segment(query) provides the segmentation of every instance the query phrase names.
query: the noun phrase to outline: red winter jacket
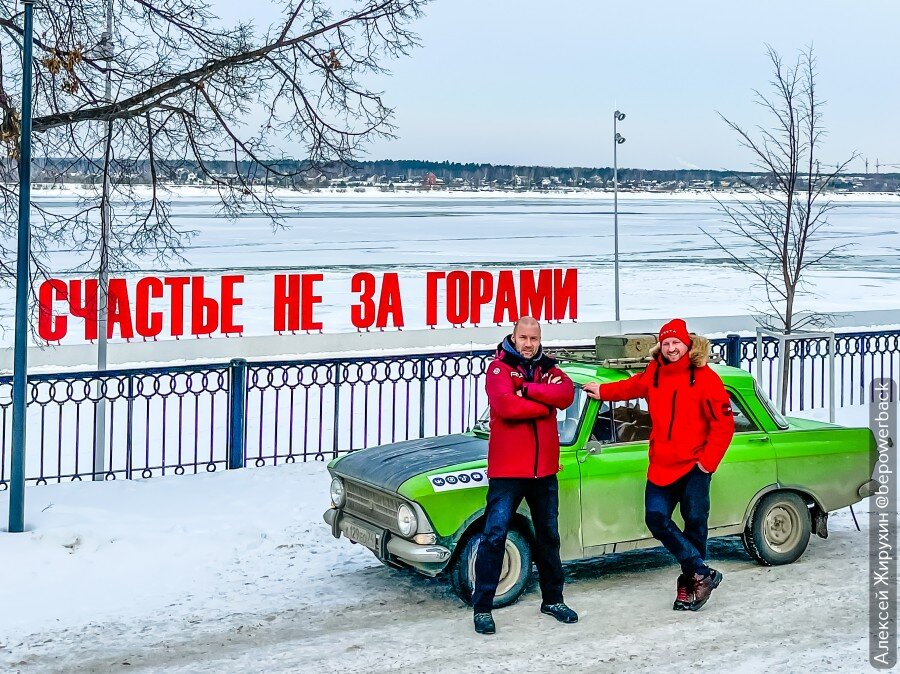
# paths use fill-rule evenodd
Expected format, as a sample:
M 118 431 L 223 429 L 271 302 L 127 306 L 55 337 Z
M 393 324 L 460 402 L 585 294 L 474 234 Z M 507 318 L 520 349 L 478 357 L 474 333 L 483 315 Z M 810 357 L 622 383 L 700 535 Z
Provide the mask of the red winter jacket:
M 673 363 L 667 361 L 658 353 L 645 371 L 626 380 L 600 385 L 599 392 L 601 399 L 607 401 L 618 401 L 642 398 L 647 399 L 652 425 L 650 440 L 648 480 L 657 486 L 667 486 L 688 473 L 698 461 L 707 472 L 714 472 L 718 467 L 734 435 L 734 421 L 729 397 L 719 376 L 707 365 L 708 341 L 701 337 L 691 336 L 694 346 L 689 354 Z
M 572 382 L 551 357 L 541 355 L 535 360 L 530 378 L 526 361 L 519 356 L 504 350 L 502 344 L 487 371 L 486 388 L 491 415 L 488 457 L 488 478 L 537 478 L 556 474 L 559 470 L 559 438 L 555 410 L 568 407 L 574 399 L 574 388 Z M 562 381 L 552 384 L 548 380 L 558 376 Z

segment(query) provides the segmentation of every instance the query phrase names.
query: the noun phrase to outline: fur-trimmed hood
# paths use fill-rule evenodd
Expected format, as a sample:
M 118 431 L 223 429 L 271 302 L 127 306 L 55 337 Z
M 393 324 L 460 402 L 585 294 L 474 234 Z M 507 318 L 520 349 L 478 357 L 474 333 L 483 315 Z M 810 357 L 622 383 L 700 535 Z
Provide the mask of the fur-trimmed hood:
M 692 364 L 696 369 L 708 365 L 711 352 L 711 342 L 706 338 L 700 335 L 694 333 L 690 333 L 691 341 L 691 346 L 688 355 Z M 650 349 L 649 354 L 655 360 L 662 346 L 658 343 Z

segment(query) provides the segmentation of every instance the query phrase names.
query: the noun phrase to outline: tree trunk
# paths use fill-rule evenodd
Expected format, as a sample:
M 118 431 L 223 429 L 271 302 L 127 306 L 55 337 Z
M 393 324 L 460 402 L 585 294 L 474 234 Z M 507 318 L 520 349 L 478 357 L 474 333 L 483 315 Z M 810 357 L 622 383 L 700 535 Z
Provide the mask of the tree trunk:
M 791 345 L 789 341 L 785 341 L 783 353 L 780 354 L 781 365 L 780 380 L 778 384 L 780 393 L 780 412 L 786 415 L 787 405 L 787 400 L 789 392 L 788 388 L 791 362 L 790 356 L 791 352 Z M 791 335 L 793 321 L 792 320 L 794 297 L 793 288 L 788 293 L 785 310 L 784 335 Z

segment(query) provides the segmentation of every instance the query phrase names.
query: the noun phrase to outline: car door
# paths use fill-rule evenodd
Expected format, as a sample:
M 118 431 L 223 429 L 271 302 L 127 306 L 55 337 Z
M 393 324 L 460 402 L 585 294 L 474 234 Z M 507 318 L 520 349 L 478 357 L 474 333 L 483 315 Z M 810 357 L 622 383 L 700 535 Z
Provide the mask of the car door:
M 582 486 L 582 538 L 586 556 L 650 545 L 651 535 L 644 522 L 644 494 L 648 461 L 648 441 L 642 439 L 623 443 L 611 437 L 601 441 L 595 437 L 579 452 Z M 748 505 L 759 490 L 776 481 L 776 468 L 774 451 L 769 437 L 737 392 L 729 390 L 735 421 L 736 433 L 711 483 L 711 506 L 709 522 L 711 533 L 717 528 L 732 527 L 741 524 Z M 679 526 L 684 525 L 677 508 L 673 518 Z M 604 407 L 598 405 L 594 409 L 599 418 L 604 417 Z
M 557 411 L 557 422 L 560 439 L 560 470 L 557 476 L 559 488 L 559 501 L 558 528 L 560 536 L 560 555 L 563 560 L 581 559 L 583 552 L 581 542 L 581 508 L 580 479 L 576 449 L 581 431 L 583 409 L 588 398 L 580 388 L 576 388 L 574 400 L 568 408 Z M 527 509 L 527 505 L 523 503 L 523 508 Z
M 741 524 L 749 504 L 761 489 L 776 482 L 776 464 L 774 448 L 770 437 L 758 419 L 752 406 L 746 404 L 739 391 L 729 390 L 735 425 L 735 434 L 730 445 L 711 482 L 709 529 L 712 535 L 715 528 L 727 527 Z
M 650 537 L 644 522 L 644 490 L 648 465 L 648 438 L 622 442 L 614 435 L 609 404 L 593 401 L 586 412 L 592 416 L 596 430 L 585 447 L 577 453 L 581 475 L 582 540 L 586 557 L 613 551 L 612 544 Z M 622 404 L 614 402 L 613 410 Z

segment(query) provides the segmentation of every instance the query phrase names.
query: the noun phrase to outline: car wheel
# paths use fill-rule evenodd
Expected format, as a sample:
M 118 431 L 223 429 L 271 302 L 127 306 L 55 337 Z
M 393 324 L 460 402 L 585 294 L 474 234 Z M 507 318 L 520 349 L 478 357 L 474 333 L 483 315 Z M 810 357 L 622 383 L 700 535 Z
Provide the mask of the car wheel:
M 508 532 L 501 572 L 493 607 L 498 608 L 510 605 L 518 599 L 528 586 L 531 577 L 532 559 L 531 547 L 525 536 L 517 530 L 513 529 Z M 475 582 L 475 562 L 479 545 L 483 535 L 479 533 L 468 538 L 456 560 L 450 574 L 451 585 L 459 597 L 471 605 Z
M 800 557 L 808 546 L 811 530 L 811 520 L 808 506 L 800 496 L 792 492 L 776 492 L 767 495 L 760 500 L 742 537 L 745 546 L 750 555 L 760 563 L 767 566 L 792 563 Z

